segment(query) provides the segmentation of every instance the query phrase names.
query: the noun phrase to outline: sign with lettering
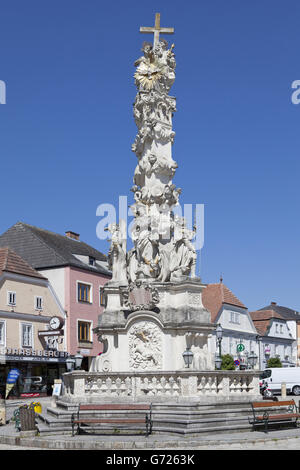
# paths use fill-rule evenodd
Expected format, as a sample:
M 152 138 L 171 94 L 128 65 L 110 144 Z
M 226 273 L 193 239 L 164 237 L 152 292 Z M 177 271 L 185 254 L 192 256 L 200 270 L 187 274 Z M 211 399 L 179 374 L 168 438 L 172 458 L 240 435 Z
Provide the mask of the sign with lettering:
M 3 347 L 5 348 L 0 348 L 0 355 L 4 361 L 10 360 L 23 361 L 28 361 L 39 362 L 43 361 L 54 362 L 63 362 L 70 355 L 68 352 L 55 350 L 38 350 L 18 348 L 7 348 Z

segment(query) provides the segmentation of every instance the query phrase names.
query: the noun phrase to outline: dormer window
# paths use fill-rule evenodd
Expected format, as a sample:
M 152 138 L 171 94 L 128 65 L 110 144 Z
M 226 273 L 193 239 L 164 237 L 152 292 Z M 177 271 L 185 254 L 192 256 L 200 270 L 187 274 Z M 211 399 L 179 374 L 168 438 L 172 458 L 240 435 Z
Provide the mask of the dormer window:
M 11 306 L 15 306 L 16 304 L 16 292 L 10 291 L 8 291 L 7 294 L 7 304 Z
M 43 297 L 39 296 L 36 296 L 35 299 L 35 310 L 42 310 L 43 308 Z
M 89 265 L 91 266 L 95 266 L 95 261 L 96 261 L 94 257 L 89 256 Z

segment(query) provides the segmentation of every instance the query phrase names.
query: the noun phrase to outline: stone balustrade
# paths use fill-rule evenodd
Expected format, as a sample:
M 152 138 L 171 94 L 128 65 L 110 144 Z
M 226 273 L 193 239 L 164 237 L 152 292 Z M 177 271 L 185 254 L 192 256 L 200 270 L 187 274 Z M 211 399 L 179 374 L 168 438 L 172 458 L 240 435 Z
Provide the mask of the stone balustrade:
M 96 401 L 100 399 L 120 399 L 125 400 L 156 401 L 172 400 L 179 401 L 191 400 L 212 402 L 232 400 L 243 401 L 253 400 L 259 398 L 259 371 L 204 371 L 182 370 L 184 371 L 154 372 L 124 372 L 114 373 L 74 371 L 63 375 L 63 398 L 72 401 Z

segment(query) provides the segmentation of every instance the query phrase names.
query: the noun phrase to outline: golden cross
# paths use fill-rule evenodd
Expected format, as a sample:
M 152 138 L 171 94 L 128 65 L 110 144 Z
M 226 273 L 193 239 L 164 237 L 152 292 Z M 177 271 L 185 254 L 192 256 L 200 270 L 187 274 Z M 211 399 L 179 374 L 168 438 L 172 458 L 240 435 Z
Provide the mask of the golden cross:
M 160 27 L 160 13 L 156 13 L 155 18 L 155 26 L 153 27 L 140 27 L 140 32 L 143 33 L 154 33 L 153 50 L 159 41 L 159 37 L 160 33 L 165 34 L 173 34 L 174 32 L 174 28 L 164 28 Z

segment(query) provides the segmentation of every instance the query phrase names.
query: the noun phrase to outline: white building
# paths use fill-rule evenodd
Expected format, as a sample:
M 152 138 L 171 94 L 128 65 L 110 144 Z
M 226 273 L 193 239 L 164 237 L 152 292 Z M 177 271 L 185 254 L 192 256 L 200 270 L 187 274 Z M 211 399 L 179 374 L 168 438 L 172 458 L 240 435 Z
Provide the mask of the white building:
M 240 363 L 240 368 L 248 368 L 248 356 L 253 351 L 258 358 L 256 367 L 259 368 L 259 348 L 258 333 L 246 306 L 232 293 L 230 289 L 221 282 L 216 284 L 208 284 L 203 293 L 203 305 L 210 311 L 212 323 L 220 324 L 222 328 L 221 355 L 230 354 L 234 359 Z M 212 347 L 217 355 L 218 353 L 217 338 L 212 341 Z
M 296 366 L 297 362 L 297 323 L 299 320 L 299 313 L 284 307 L 278 306 L 274 301 L 270 305 L 259 310 L 250 313 L 256 328 L 261 338 L 261 369 L 265 368 L 269 359 L 277 357 L 279 358 L 283 366 L 287 367 L 292 366 Z

